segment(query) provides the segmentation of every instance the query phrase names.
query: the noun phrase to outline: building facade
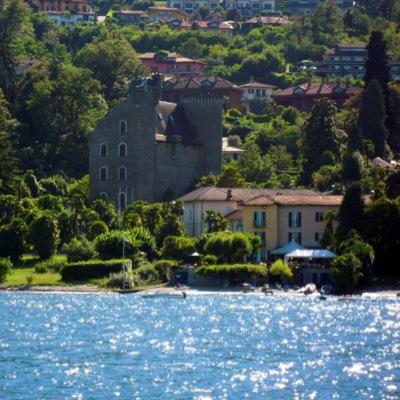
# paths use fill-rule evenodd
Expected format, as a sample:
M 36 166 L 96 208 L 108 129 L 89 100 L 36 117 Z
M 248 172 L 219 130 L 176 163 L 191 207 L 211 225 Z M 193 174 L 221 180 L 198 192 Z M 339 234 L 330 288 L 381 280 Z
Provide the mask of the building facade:
M 235 9 L 240 9 L 243 15 L 250 17 L 259 14 L 263 11 L 277 11 L 277 0 L 228 0 L 224 1 L 220 0 L 168 0 L 167 3 L 169 7 L 174 7 L 185 11 L 186 12 L 191 13 L 201 7 L 206 6 L 212 10 L 221 7 L 226 9 L 227 11 Z
M 199 236 L 207 231 L 207 227 L 204 218 L 206 210 L 216 210 L 221 212 L 230 223 L 232 230 L 254 234 L 261 238 L 261 249 L 258 260 L 268 260 L 271 251 L 286 245 L 293 241 L 309 248 L 320 248 L 319 242 L 325 229 L 325 216 L 329 210 L 337 211 L 342 201 L 342 196 L 324 195 L 307 190 L 273 189 L 234 189 L 207 187 L 198 189 L 181 197 L 185 205 L 183 221 L 189 236 Z
M 178 196 L 187 191 L 189 187 L 201 177 L 209 173 L 219 174 L 221 169 L 222 125 L 222 115 L 223 101 L 217 97 L 193 97 L 184 99 L 179 105 L 160 101 L 160 78 L 156 76 L 151 79 L 145 80 L 140 84 L 131 84 L 126 100 L 110 110 L 89 137 L 90 191 L 90 198 L 102 196 L 109 198 L 123 209 L 128 203 L 140 199 L 151 201 L 161 200 L 167 191 L 172 191 Z
M 83 22 L 94 22 L 94 15 L 89 0 L 56 0 L 58 1 L 50 0 L 32 0 L 32 6 L 36 11 L 44 13 L 55 22 L 60 25 L 71 25 Z
M 149 52 L 139 55 L 139 58 L 144 66 L 152 73 L 185 75 L 198 74 L 202 73 L 205 67 L 205 63 L 185 57 L 179 55 L 174 53 L 167 53 L 169 54 Z
M 315 64 L 316 70 L 316 74 L 320 76 L 345 77 L 353 77 L 361 79 L 365 76 L 365 65 L 367 60 L 368 54 L 367 46 L 364 44 L 337 44 L 335 47 L 326 51 L 323 56 L 323 61 Z M 400 62 L 396 62 L 392 61 L 390 65 L 391 80 L 400 80 Z
M 326 0 L 287 0 L 287 7 L 290 12 L 294 13 L 309 12 L 313 12 L 317 8 L 319 4 L 324 2 Z M 354 2 L 353 0 L 336 0 L 337 7 L 344 10 L 352 6 Z
M 256 82 L 253 81 L 243 85 L 238 86 L 243 90 L 242 98 L 247 101 L 256 100 L 260 100 L 271 101 L 271 96 L 273 92 L 276 87 L 272 85 Z
M 354 95 L 360 92 L 362 90 L 355 86 L 339 82 L 337 83 L 306 83 L 274 92 L 271 97 L 277 104 L 294 107 L 303 112 L 311 111 L 316 101 L 323 98 L 328 98 L 335 101 L 336 104 L 339 108 L 343 106 L 344 102 Z

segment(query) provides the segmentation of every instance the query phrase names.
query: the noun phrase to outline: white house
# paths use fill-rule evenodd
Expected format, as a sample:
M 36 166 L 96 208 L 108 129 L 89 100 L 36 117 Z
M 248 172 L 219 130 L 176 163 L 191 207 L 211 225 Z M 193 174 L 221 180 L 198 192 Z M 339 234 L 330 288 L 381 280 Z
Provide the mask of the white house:
M 239 86 L 243 91 L 242 99 L 248 101 L 256 99 L 271 101 L 271 95 L 276 87 L 272 85 L 256 82 L 253 81 L 243 85 Z

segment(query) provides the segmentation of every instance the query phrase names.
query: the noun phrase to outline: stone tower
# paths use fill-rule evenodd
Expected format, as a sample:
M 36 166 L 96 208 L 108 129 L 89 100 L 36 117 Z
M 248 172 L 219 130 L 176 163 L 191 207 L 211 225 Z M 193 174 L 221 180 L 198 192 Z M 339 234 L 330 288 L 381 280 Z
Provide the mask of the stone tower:
M 106 116 L 101 120 L 89 139 L 90 185 L 90 198 L 104 196 L 115 202 L 122 209 L 130 202 L 137 200 L 157 201 L 161 199 L 167 190 L 171 190 L 178 196 L 184 194 L 196 180 L 208 173 L 218 174 L 221 169 L 222 125 L 222 116 L 223 100 L 215 97 L 197 97 L 185 98 L 180 105 L 160 101 L 160 81 L 157 75 L 138 84 L 131 84 L 125 101 L 110 110 Z
M 203 146 L 203 170 L 201 176 L 206 175 L 210 173 L 217 174 L 221 173 L 222 155 L 222 113 L 224 102 L 223 98 L 216 96 L 196 96 L 192 97 L 188 96 L 180 100 L 183 106 L 187 117 L 196 134 L 198 140 Z

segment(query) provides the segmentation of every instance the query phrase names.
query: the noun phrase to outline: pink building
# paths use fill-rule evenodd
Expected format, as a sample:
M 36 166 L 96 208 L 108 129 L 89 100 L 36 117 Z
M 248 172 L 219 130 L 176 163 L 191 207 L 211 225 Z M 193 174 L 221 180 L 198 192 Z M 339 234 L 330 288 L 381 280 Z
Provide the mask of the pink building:
M 188 75 L 201 73 L 204 69 L 206 64 L 200 61 L 184 57 L 174 53 L 167 53 L 169 54 L 148 52 L 140 55 L 139 57 L 144 66 L 152 73 L 169 74 L 177 74 L 181 75 L 188 74 Z

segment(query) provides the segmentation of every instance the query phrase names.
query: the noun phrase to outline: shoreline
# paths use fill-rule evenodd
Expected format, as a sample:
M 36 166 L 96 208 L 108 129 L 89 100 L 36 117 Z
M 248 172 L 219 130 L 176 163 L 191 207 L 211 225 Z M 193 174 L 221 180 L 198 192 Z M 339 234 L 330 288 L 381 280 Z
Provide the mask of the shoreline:
M 0 292 L 19 293 L 33 292 L 38 293 L 60 293 L 67 294 L 84 293 L 91 294 L 95 293 L 112 294 L 118 294 L 120 290 L 114 290 L 87 284 L 89 285 L 55 286 L 14 286 L 0 285 Z M 228 289 L 209 287 L 202 287 L 192 288 L 182 289 L 189 295 L 206 295 L 210 294 L 215 295 L 238 295 L 265 296 L 260 287 L 253 291 L 244 292 L 243 288 L 228 288 Z M 360 297 L 360 296 L 372 298 L 377 297 L 391 297 L 400 298 L 400 288 L 386 287 L 378 287 L 367 287 L 363 290 L 358 290 L 350 294 L 338 295 L 328 295 L 336 297 Z M 134 290 L 131 292 L 128 291 L 121 294 L 137 294 L 143 292 L 147 292 L 162 291 L 168 293 L 173 293 L 179 290 L 173 287 L 159 286 L 152 287 Z M 282 291 L 273 289 L 273 296 L 298 297 L 306 296 L 294 290 Z M 320 294 L 318 291 L 316 294 L 308 295 L 312 297 Z

